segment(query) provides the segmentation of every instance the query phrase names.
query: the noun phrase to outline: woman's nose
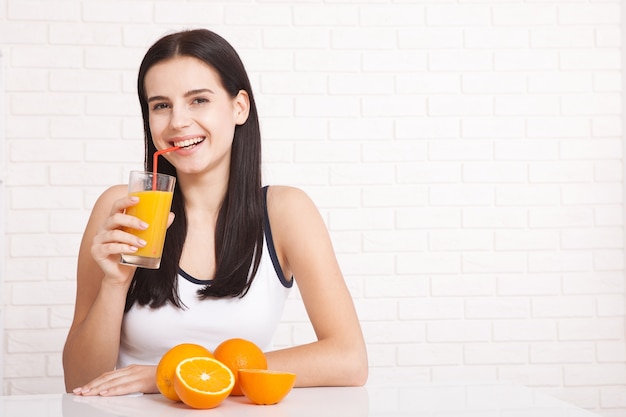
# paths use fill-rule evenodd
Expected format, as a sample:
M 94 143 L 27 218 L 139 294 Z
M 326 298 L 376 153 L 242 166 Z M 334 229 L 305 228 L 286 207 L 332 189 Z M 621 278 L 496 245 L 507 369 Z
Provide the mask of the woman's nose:
M 179 129 L 190 125 L 192 120 L 189 113 L 187 109 L 179 106 L 172 109 L 171 118 L 170 123 L 173 128 Z

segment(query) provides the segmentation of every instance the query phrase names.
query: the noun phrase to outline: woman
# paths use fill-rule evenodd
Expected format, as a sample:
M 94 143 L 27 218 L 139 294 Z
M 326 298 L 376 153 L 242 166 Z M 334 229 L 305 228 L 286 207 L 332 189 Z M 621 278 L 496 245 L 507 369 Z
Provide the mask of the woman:
M 123 213 L 137 201 L 127 195 L 127 185 L 112 186 L 97 200 L 83 236 L 78 259 L 76 308 L 63 353 L 66 389 L 80 395 L 121 395 L 135 392 L 156 393 L 155 366 L 166 350 L 179 343 L 198 343 L 212 350 L 223 340 L 235 337 L 251 340 L 266 350 L 282 313 L 282 305 L 295 278 L 317 339 L 314 343 L 266 352 L 269 368 L 297 373 L 296 386 L 363 385 L 367 378 L 367 355 L 360 326 L 322 218 L 308 196 L 297 188 L 281 186 L 261 187 L 260 131 L 255 104 L 247 74 L 235 50 L 223 38 L 207 30 L 190 30 L 168 35 L 156 42 L 148 51 L 141 64 L 138 77 L 138 93 L 145 128 L 146 170 L 151 171 L 153 154 L 158 150 L 181 145 L 179 150 L 165 154 L 159 161 L 159 171 L 178 177 L 162 261 L 160 270 L 148 270 L 120 264 L 120 253 L 131 253 L 146 244 L 121 229 L 148 227 L 138 219 Z

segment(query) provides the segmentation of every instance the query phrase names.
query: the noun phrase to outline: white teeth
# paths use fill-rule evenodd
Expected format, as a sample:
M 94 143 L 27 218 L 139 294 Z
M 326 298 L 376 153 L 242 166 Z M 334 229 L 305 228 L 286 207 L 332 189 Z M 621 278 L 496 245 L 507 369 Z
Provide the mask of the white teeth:
M 174 142 L 174 146 L 183 147 L 188 147 L 194 145 L 203 141 L 205 137 L 198 137 L 196 138 L 183 140 L 183 141 Z

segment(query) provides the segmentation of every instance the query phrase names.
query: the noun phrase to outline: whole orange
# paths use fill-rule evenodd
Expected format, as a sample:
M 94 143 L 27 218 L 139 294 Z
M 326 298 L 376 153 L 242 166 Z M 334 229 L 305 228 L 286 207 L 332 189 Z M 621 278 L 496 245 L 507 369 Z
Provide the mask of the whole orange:
M 182 402 L 193 408 L 200 409 L 207 409 L 217 407 L 222 401 L 228 397 L 234 385 L 235 378 L 231 370 L 225 365 L 214 358 L 204 357 L 193 357 L 181 361 L 176 368 L 174 380 L 174 387 Z
M 207 349 L 201 345 L 190 343 L 183 343 L 173 347 L 164 354 L 157 365 L 156 374 L 156 384 L 159 392 L 167 398 L 174 401 L 181 401 L 174 388 L 173 382 L 176 368 L 181 361 L 188 358 L 200 356 L 214 358 L 213 354 Z
M 242 369 L 238 371 L 238 380 L 241 388 L 245 396 L 255 404 L 264 405 L 271 405 L 279 402 L 292 390 L 296 378 L 296 374 L 285 372 L 268 370 L 248 369 Z
M 238 383 L 238 370 L 243 369 L 267 369 L 267 360 L 262 350 L 255 344 L 251 341 L 239 338 L 233 338 L 224 341 L 215 348 L 214 353 L 215 358 L 228 366 L 235 376 L 235 383 L 231 395 L 238 396 L 244 395 Z

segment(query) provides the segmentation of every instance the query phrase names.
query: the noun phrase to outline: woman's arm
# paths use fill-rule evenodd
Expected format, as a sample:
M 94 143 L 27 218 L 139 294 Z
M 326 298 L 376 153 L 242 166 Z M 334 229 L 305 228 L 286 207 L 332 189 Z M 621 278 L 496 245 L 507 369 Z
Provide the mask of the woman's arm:
M 85 230 L 79 251 L 77 273 L 77 291 L 74 317 L 63 352 L 63 361 L 66 389 L 69 392 L 81 387 L 106 372 L 114 369 L 118 355 L 121 326 L 126 296 L 135 268 L 119 264 L 120 253 L 132 251 L 132 247 L 139 247 L 143 245 L 133 236 L 119 229 L 123 226 L 143 228 L 138 219 L 123 214 L 124 209 L 137 202 L 127 196 L 127 187 L 122 185 L 107 189 L 96 202 Z M 83 389 L 84 394 L 89 389 Z
M 368 374 L 367 354 L 364 339 L 352 299 L 337 261 L 327 229 L 315 205 L 303 191 L 292 187 L 273 186 L 268 189 L 268 209 L 274 242 L 281 265 L 288 278 L 292 273 L 295 278 L 307 312 L 318 340 L 312 343 L 267 353 L 269 368 L 297 373 L 296 386 L 352 386 L 365 384 Z

